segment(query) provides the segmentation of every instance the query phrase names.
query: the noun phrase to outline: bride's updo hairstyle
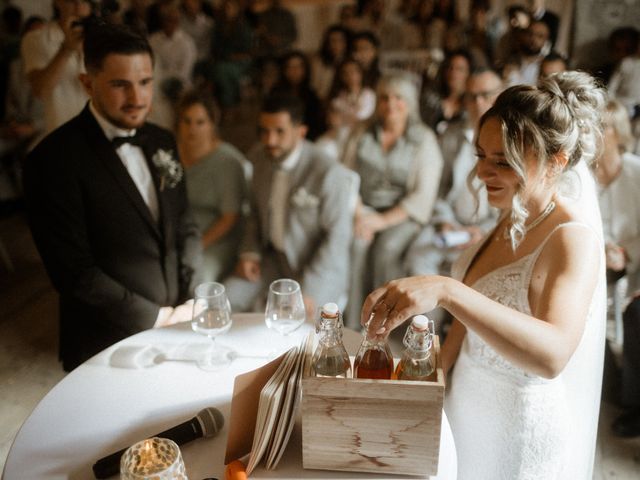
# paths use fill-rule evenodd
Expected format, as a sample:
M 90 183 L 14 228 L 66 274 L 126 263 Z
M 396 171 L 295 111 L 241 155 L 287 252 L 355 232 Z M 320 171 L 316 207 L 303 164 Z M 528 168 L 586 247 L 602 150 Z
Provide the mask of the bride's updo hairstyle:
M 546 170 L 558 172 L 557 179 L 563 171 L 554 158 L 558 154 L 564 154 L 568 160 L 564 168 L 564 172 L 570 171 L 581 161 L 591 164 L 599 153 L 602 137 L 602 115 L 605 104 L 605 93 L 591 76 L 582 72 L 570 71 L 552 75 L 541 81 L 539 86 L 520 85 L 509 88 L 500 94 L 492 108 L 487 111 L 480 120 L 478 132 L 488 118 L 496 118 L 501 126 L 505 159 L 522 180 L 512 202 L 510 235 L 513 249 L 517 248 L 526 233 L 525 222 L 529 214 L 526 208 L 524 195 L 528 180 L 525 167 L 525 153 L 532 149 L 538 160 L 538 174 Z

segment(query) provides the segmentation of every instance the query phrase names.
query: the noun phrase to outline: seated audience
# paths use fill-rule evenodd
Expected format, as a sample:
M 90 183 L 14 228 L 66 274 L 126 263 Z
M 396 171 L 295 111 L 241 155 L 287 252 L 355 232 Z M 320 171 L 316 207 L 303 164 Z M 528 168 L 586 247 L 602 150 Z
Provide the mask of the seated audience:
M 250 190 L 251 212 L 245 227 L 236 274 L 225 281 L 227 293 L 234 311 L 256 311 L 263 307 L 269 285 L 274 280 L 285 277 L 297 280 L 301 286 L 308 314 L 312 319 L 316 308 L 327 302 L 345 303 L 347 289 L 349 247 L 351 243 L 353 212 L 348 207 L 355 188 L 353 174 L 337 162 L 322 154 L 309 142 L 305 140 L 306 127 L 303 123 L 303 105 L 298 97 L 276 94 L 265 99 L 258 118 L 259 143 L 249 155 L 254 168 Z
M 438 198 L 430 224 L 426 226 L 411 246 L 406 256 L 405 267 L 408 275 L 426 275 L 449 274 L 448 270 L 462 250 L 478 242 L 495 223 L 498 211 L 489 207 L 485 187 L 475 175 L 471 186 L 468 182 L 469 175 L 476 168 L 475 141 L 479 120 L 491 107 L 502 90 L 502 82 L 500 76 L 492 70 L 482 69 L 472 73 L 466 83 L 464 99 L 466 114 L 461 120 L 452 124 L 439 140 L 444 163 Z
M 347 29 L 339 25 L 333 25 L 325 31 L 321 45 L 320 50 L 317 55 L 312 58 L 311 66 L 312 76 L 311 83 L 318 95 L 322 100 L 326 100 L 334 80 L 334 74 L 337 67 L 347 56 L 349 52 L 349 38 L 350 34 Z
M 624 437 L 640 435 L 640 299 L 637 298 L 640 287 L 640 188 L 640 158 L 629 151 L 632 139 L 629 119 L 625 107 L 618 101 L 610 100 L 607 105 L 604 121 L 604 148 L 595 168 L 596 179 L 600 187 L 599 197 L 605 240 L 606 261 L 608 277 L 614 279 L 626 275 L 628 282 L 628 292 L 635 298 L 623 313 L 624 331 L 622 389 L 622 402 L 629 410 L 615 420 L 613 430 L 615 434 Z
M 241 230 L 242 210 L 246 200 L 246 186 L 245 167 L 249 167 L 247 159 L 235 147 L 219 138 L 218 133 L 219 112 L 212 99 L 196 91 L 185 94 L 177 107 L 177 144 L 181 160 L 185 167 L 187 194 L 193 216 L 202 234 L 203 260 L 199 273 L 202 281 L 220 281 L 230 272 L 237 261 L 237 253 Z
M 435 81 L 435 85 L 425 85 L 420 100 L 420 112 L 422 120 L 438 134 L 443 134 L 449 124 L 459 119 L 463 112 L 463 98 L 466 81 L 472 68 L 471 58 L 468 52 L 463 49 L 450 54 L 441 65 L 438 77 Z
M 348 317 L 350 322 L 357 322 L 364 293 L 392 279 L 404 276 L 403 259 L 408 247 L 418 234 L 422 227 L 429 222 L 437 196 L 443 163 L 435 134 L 419 118 L 416 87 L 412 80 L 403 75 L 398 74 L 382 78 L 378 86 L 376 114 L 367 122 L 355 129 L 344 148 L 343 162 L 358 173 L 361 179 L 358 205 L 355 213 L 351 288 Z
M 376 102 L 376 97 L 373 90 L 363 85 L 363 70 L 359 63 L 350 57 L 342 63 L 338 68 L 336 72 L 336 77 L 329 96 L 329 103 L 338 114 L 342 116 L 340 124 L 350 128 L 358 122 L 369 118 L 374 113 Z
M 280 65 L 280 77 L 279 82 L 273 87 L 273 93 L 287 94 L 291 94 L 297 97 L 303 102 L 304 108 L 304 123 L 306 127 L 306 132 L 307 138 L 313 141 L 324 131 L 324 115 L 321 101 L 316 93 L 310 84 L 310 66 L 307 56 L 301 51 L 296 50 L 288 53 L 281 58 Z
M 76 23 L 91 14 L 91 1 L 83 0 L 71 2 L 64 0 L 54 0 L 56 15 L 55 19 L 47 23 L 43 28 L 32 31 L 25 35 L 21 44 L 21 53 L 27 78 L 34 95 L 43 101 L 45 132 L 50 132 L 70 119 L 83 109 L 87 100 L 87 96 L 78 77 L 84 70 L 82 58 L 82 49 L 84 33 L 84 27 Z

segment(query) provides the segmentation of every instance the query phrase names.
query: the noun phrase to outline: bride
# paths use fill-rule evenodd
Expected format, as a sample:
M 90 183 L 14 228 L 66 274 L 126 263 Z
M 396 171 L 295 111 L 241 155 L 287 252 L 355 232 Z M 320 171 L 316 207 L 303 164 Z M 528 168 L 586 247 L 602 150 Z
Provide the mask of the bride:
M 586 166 L 597 154 L 604 94 L 586 73 L 568 72 L 548 78 L 539 87 L 515 86 L 502 93 L 492 108 L 482 117 L 476 144 L 478 161 L 474 173 L 486 186 L 489 202 L 503 211 L 496 227 L 484 240 L 463 253 L 453 268 L 453 277 L 427 276 L 395 280 L 369 294 L 362 310 L 362 324 L 368 324 L 369 336 L 385 336 L 410 316 L 442 306 L 456 318 L 442 348 L 442 363 L 449 380 L 445 403 L 457 450 L 459 479 L 591 479 L 597 429 L 604 342 L 606 282 L 601 223 L 594 184 Z

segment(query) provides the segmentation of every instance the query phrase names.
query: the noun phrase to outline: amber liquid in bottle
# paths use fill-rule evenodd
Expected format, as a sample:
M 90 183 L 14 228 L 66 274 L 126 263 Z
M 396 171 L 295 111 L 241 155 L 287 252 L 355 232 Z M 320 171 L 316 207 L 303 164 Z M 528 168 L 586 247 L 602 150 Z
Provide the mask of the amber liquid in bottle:
M 429 381 L 436 381 L 437 379 L 435 370 L 431 369 L 431 373 L 424 375 L 421 373 L 425 370 L 423 367 L 415 365 L 408 365 L 406 361 L 400 361 L 397 366 L 392 378 L 402 380 Z
M 362 356 L 358 356 L 354 362 L 354 378 L 380 379 L 390 379 L 393 373 L 393 358 L 388 351 L 372 348 L 365 351 Z

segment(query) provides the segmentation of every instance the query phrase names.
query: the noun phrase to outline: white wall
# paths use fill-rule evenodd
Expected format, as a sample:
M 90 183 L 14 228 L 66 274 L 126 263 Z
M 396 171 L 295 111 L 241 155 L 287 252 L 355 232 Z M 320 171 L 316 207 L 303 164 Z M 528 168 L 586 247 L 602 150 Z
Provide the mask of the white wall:
M 576 0 L 576 19 L 574 35 L 574 45 L 573 56 L 578 66 L 585 68 L 595 67 L 604 63 L 607 58 L 606 44 L 609 34 L 618 27 L 629 26 L 640 27 L 640 0 Z

